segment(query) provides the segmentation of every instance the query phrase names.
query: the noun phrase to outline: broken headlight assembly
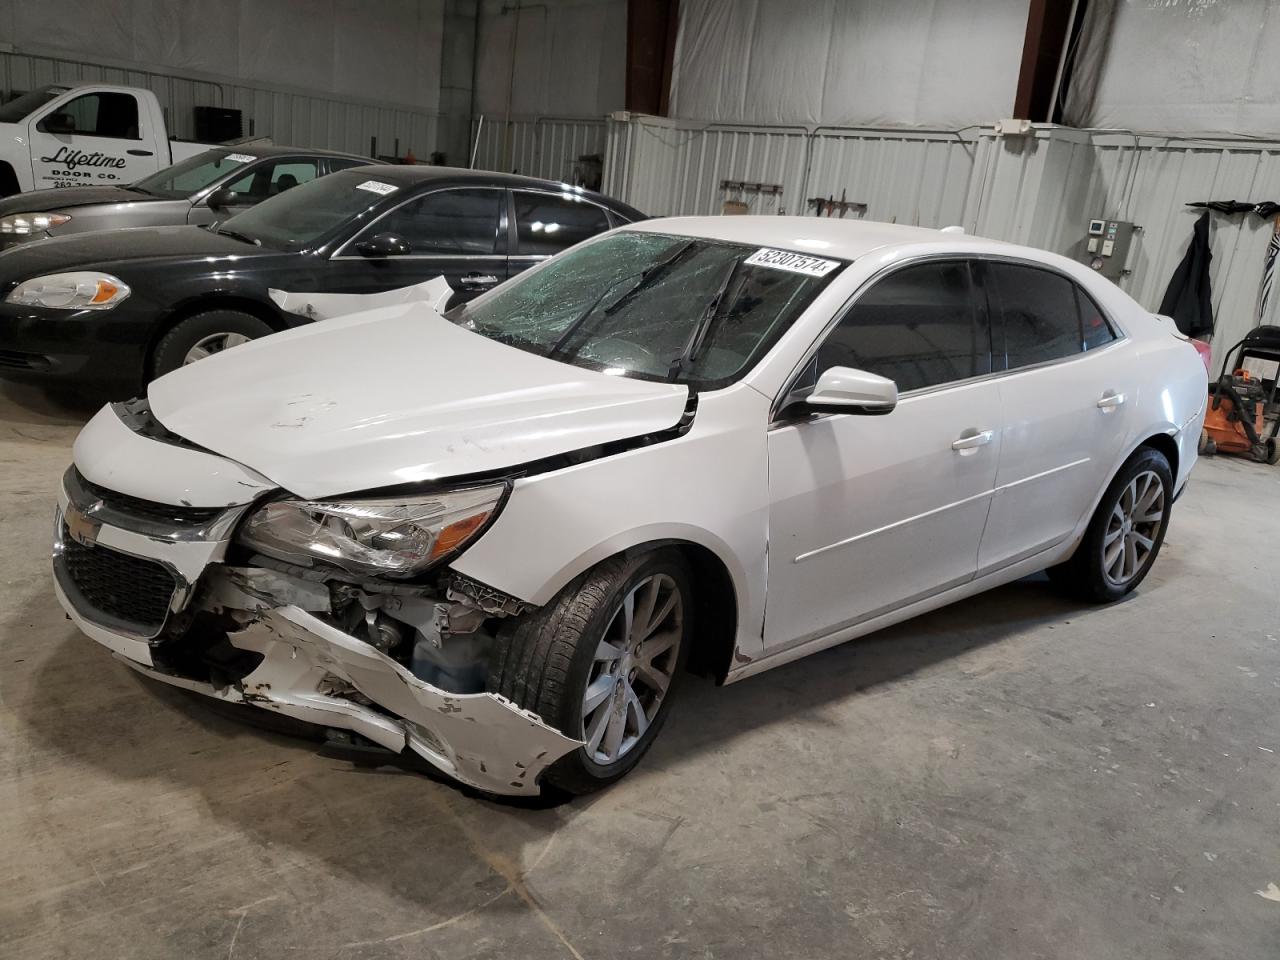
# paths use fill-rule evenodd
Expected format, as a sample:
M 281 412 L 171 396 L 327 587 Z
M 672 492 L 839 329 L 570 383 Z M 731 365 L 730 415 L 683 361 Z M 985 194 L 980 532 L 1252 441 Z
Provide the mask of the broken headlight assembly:
M 456 553 L 483 530 L 500 507 L 508 489 L 504 483 L 410 497 L 341 499 L 326 501 L 281 500 L 265 504 L 250 516 L 238 536 L 239 543 L 274 559 L 311 566 L 321 562 L 360 576 L 410 578 Z

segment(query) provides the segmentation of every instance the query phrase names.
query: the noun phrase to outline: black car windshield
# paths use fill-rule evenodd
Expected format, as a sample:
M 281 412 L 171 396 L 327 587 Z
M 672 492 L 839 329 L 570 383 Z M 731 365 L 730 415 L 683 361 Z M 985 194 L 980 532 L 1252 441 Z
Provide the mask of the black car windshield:
M 131 189 L 150 195 L 170 199 L 183 199 L 191 196 L 236 170 L 241 169 L 258 158 L 250 154 L 219 150 L 202 153 L 161 170 L 130 185 Z
M 268 246 L 286 249 L 302 249 L 314 244 L 342 225 L 363 218 L 384 196 L 400 194 L 400 188 L 370 175 L 367 168 L 338 172 L 296 186 L 231 217 L 222 225 L 227 230 Z
M 572 249 L 477 300 L 452 309 L 446 317 L 472 331 L 529 352 L 616 375 L 684 383 L 703 389 L 726 385 L 751 367 L 845 265 L 843 261 L 716 240 L 623 230 Z
M 68 91 L 69 87 L 50 85 L 27 92 L 15 98 L 0 106 L 0 122 L 7 123 L 15 123 L 22 120 L 40 107 L 64 93 Z

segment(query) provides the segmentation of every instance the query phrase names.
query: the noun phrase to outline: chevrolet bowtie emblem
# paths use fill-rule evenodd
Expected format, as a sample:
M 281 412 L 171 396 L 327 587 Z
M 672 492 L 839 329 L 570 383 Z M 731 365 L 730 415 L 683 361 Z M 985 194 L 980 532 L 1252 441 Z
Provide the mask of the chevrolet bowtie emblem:
M 68 533 L 72 539 L 85 546 L 95 546 L 100 529 L 101 523 L 89 517 L 72 504 L 68 504 L 64 516 L 64 520 Z

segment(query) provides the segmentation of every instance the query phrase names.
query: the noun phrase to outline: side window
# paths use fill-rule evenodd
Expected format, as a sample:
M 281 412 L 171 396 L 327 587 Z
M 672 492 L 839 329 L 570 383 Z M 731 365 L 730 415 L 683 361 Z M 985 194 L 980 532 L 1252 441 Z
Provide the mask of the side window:
M 1002 321 L 997 325 L 996 352 L 1009 369 L 1060 359 L 1080 353 L 1083 347 L 1080 312 L 1077 303 L 1076 285 L 1064 276 L 1039 268 L 1003 263 L 986 263 L 984 282 L 991 310 Z
M 577 243 L 610 229 L 609 218 L 603 209 L 590 202 L 555 195 L 515 191 L 514 195 L 516 210 L 518 255 L 553 255 Z
M 56 112 L 68 114 L 74 119 L 76 135 L 136 140 L 140 139 L 137 99 L 129 94 L 109 92 L 96 92 L 77 97 L 60 107 Z
M 505 202 L 505 191 L 498 189 L 457 189 L 439 191 L 406 203 L 369 227 L 366 234 L 394 233 L 409 243 L 414 255 L 490 255 L 496 253 L 501 210 Z
M 249 171 L 226 185 L 228 189 L 256 200 L 266 199 L 299 184 L 317 178 L 317 161 L 290 159 L 276 162 L 269 161 L 259 164 Z
M 1081 320 L 1083 344 L 1085 351 L 1093 349 L 1114 341 L 1116 336 L 1105 316 L 1093 300 L 1077 285 L 1076 294 Z
M 904 268 L 885 277 L 861 295 L 818 350 L 817 371 L 833 366 L 846 366 L 874 373 L 894 380 L 902 392 L 970 378 L 991 372 L 990 338 L 984 312 L 977 308 L 966 261 L 940 261 Z
M 369 161 L 358 160 L 349 158 L 331 157 L 328 161 L 329 172 L 336 172 L 356 166 L 366 165 Z

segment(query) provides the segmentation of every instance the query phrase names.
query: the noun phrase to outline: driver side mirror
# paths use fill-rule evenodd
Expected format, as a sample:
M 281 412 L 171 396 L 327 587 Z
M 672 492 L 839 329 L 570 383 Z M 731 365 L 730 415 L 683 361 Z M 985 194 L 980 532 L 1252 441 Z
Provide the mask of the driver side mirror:
M 241 196 L 228 188 L 224 187 L 213 191 L 207 196 L 205 201 L 209 209 L 219 212 L 225 212 L 238 205 L 244 205 L 241 200 Z
M 45 117 L 40 126 L 46 132 L 58 134 L 70 134 L 76 132 L 76 126 L 74 116 L 68 113 L 56 112 Z
M 803 398 L 802 404 L 811 412 L 880 415 L 887 414 L 897 406 L 898 394 L 895 382 L 879 375 L 846 367 L 828 367 L 819 377 L 813 391 Z
M 409 255 L 412 251 L 411 245 L 404 239 L 393 233 L 385 232 L 355 244 L 355 250 L 363 256 L 370 258 L 380 258 Z

